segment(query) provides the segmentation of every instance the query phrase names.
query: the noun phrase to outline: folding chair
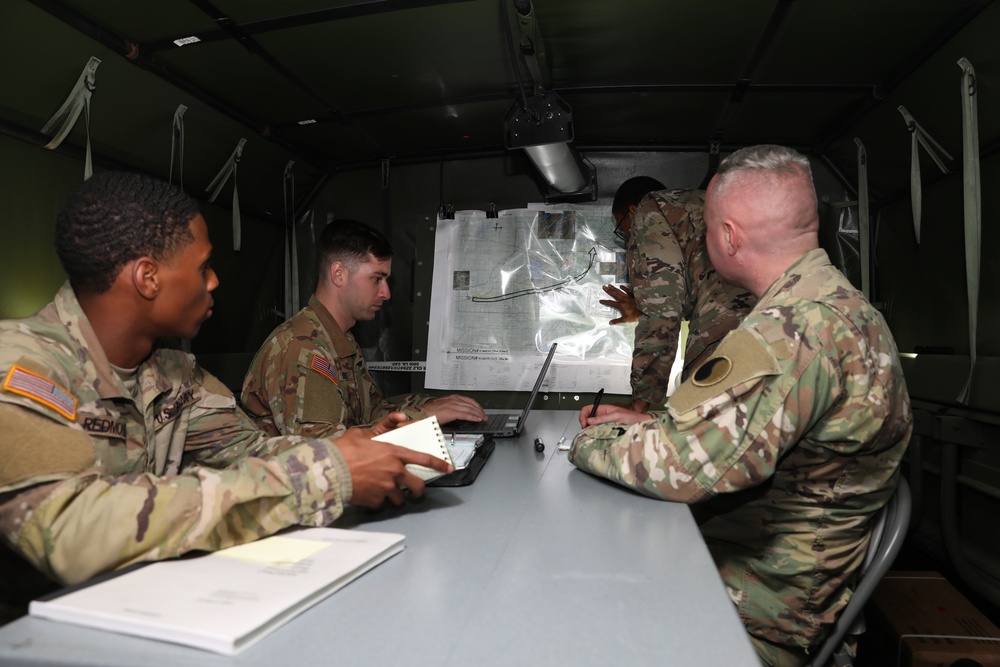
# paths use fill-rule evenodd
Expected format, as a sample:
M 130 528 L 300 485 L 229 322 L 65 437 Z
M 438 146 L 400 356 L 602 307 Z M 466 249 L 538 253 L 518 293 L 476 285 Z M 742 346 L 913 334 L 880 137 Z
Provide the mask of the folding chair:
M 873 521 L 870 544 L 864 561 L 861 567 L 856 590 L 820 649 L 806 667 L 825 667 L 831 658 L 837 667 L 850 667 L 853 663 L 844 643 L 845 637 L 858 618 L 864 606 L 885 574 L 890 569 L 903 544 L 909 523 L 911 511 L 911 495 L 906 480 L 900 475 L 896 490 L 885 506 L 878 512 Z

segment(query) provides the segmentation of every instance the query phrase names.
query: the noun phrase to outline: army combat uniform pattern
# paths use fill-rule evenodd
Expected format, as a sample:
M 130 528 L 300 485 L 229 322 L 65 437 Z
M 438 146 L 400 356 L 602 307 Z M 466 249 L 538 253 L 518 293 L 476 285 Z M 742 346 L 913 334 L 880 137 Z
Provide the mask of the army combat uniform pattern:
M 176 350 L 158 349 L 137 368 L 134 396 L 110 365 L 68 282 L 49 305 L 28 319 L 0 321 L 0 530 L 6 543 L 44 573 L 61 583 L 73 583 L 134 562 L 169 558 L 194 550 L 214 550 L 256 539 L 292 525 L 324 526 L 340 515 L 353 492 L 349 471 L 341 454 L 330 442 L 296 437 L 268 438 L 236 406 L 235 398 L 221 382 L 197 366 L 193 356 Z
M 725 584 L 749 633 L 773 644 L 806 649 L 818 641 L 850 598 L 854 572 L 867 552 L 869 518 L 886 503 L 895 488 L 898 467 L 911 434 L 912 416 L 895 344 L 881 314 L 832 266 L 825 252 L 817 248 L 796 262 L 771 286 L 741 325 L 726 337 L 712 356 L 670 397 L 666 411 L 653 420 L 629 426 L 605 424 L 584 429 L 575 439 L 569 458 L 580 468 L 656 498 L 706 504 L 692 508 Z
M 314 295 L 306 307 L 275 330 L 257 353 L 246 375 L 241 396 L 244 407 L 257 421 L 258 427 L 273 435 L 303 435 L 311 437 L 329 437 L 354 426 L 371 425 L 394 410 L 405 412 L 412 420 L 428 416 L 419 408 L 432 397 L 409 394 L 391 405 L 385 398 L 369 373 L 359 347 L 351 334 L 343 332 L 332 315 Z
M 638 205 L 629 237 L 628 248 L 630 286 L 641 314 L 636 325 L 631 374 L 632 398 L 645 400 L 652 406 L 662 406 L 668 389 L 671 369 L 676 354 L 682 320 L 690 321 L 684 360 L 685 369 L 695 368 L 751 308 L 755 300 L 749 292 L 725 283 L 711 265 L 705 243 L 704 192 L 697 190 L 665 190 L 648 194 Z

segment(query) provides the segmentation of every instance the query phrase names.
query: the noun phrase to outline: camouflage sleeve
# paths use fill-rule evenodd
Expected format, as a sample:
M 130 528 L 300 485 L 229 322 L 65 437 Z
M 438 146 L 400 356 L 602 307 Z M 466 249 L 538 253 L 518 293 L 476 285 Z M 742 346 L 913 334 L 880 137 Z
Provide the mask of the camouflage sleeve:
M 272 435 L 300 435 L 312 438 L 335 438 L 345 433 L 348 407 L 339 384 L 331 378 L 332 370 L 316 370 L 312 361 L 317 354 L 313 340 L 287 336 L 269 340 L 258 352 L 247 373 L 242 390 L 241 402 L 260 428 Z M 330 361 L 320 355 L 320 364 Z
M 423 411 L 422 406 L 435 397 L 427 395 L 415 394 L 407 394 L 392 397 L 388 399 L 388 410 L 403 412 L 411 419 L 421 419 L 427 417 L 427 413 Z
M 673 394 L 668 405 L 668 412 L 658 414 L 658 418 L 629 426 L 609 424 L 586 428 L 575 438 L 569 459 L 580 468 L 652 497 L 692 503 L 720 493 L 733 492 L 760 484 L 771 476 L 783 452 L 793 445 L 841 395 L 836 370 L 820 346 L 798 345 L 795 353 L 789 353 L 787 344 L 771 346 L 755 332 L 740 328 L 724 340 L 716 354 Z
M 686 277 L 682 251 L 663 213 L 651 198 L 643 199 L 635 218 L 630 236 L 630 283 L 641 315 L 637 321 L 630 379 L 633 398 L 645 400 L 652 405 L 662 405 L 668 388 L 671 368 L 677 351 L 681 322 L 689 288 Z
M 203 465 L 186 465 L 180 474 L 164 477 L 151 473 L 110 476 L 105 465 L 61 472 L 57 481 L 42 483 L 0 497 L 0 528 L 6 541 L 43 573 L 68 585 L 134 562 L 170 558 L 195 550 L 214 550 L 250 541 L 292 525 L 324 526 L 336 519 L 353 492 L 349 471 L 339 452 L 327 442 L 296 437 L 266 438 L 236 407 L 232 394 L 217 393 L 210 385 L 189 413 L 187 446 L 192 461 Z M 47 425 L 46 436 L 50 443 L 61 438 L 78 448 L 80 432 L 53 422 Z M 22 408 L 8 407 L 25 417 L 36 421 L 43 418 Z
M 377 422 L 391 412 L 396 411 L 405 413 L 410 420 L 422 419 L 428 415 L 420 407 L 433 397 L 416 394 L 406 394 L 385 398 L 381 389 L 372 376 L 359 348 L 355 354 L 354 380 L 357 384 L 357 391 L 366 392 L 369 408 L 368 412 L 361 421 L 362 424 L 371 425 Z

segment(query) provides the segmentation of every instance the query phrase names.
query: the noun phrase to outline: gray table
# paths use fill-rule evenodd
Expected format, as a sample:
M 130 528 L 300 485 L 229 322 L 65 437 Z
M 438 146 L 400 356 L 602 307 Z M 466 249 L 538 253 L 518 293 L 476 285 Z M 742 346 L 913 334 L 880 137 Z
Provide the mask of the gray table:
M 430 488 L 422 501 L 379 513 L 352 512 L 336 525 L 406 534 L 406 549 L 236 657 L 228 658 L 192 649 L 25 617 L 0 629 L 0 665 L 188 666 L 193 665 L 334 665 L 338 667 L 392 665 L 718 665 L 755 667 L 759 664 L 686 506 L 648 499 L 578 471 L 555 446 L 561 435 L 570 440 L 579 429 L 574 411 L 539 411 L 531 413 L 523 438 L 501 441 L 474 484 L 465 488 Z M 538 434 L 545 440 L 545 453 L 535 453 L 531 440 Z

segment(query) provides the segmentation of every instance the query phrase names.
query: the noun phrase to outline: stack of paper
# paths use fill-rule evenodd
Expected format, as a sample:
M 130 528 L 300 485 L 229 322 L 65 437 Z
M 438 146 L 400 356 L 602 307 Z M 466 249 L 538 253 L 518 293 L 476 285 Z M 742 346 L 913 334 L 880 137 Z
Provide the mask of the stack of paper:
M 32 616 L 176 643 L 234 656 L 287 621 L 377 565 L 404 549 L 404 535 L 328 528 L 306 528 L 201 556 L 153 563 L 88 586 L 62 591 L 31 602 L 29 612 Z

